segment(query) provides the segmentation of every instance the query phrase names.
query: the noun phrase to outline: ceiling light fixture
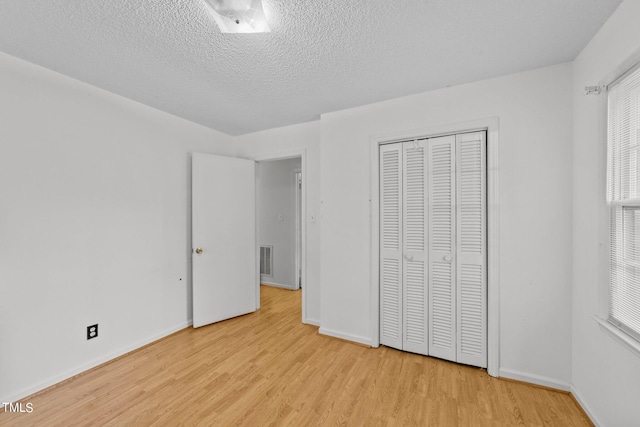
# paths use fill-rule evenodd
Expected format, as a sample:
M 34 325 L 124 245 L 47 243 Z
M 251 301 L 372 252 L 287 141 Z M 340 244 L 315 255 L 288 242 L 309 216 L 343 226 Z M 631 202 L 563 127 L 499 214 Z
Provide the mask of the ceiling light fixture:
M 262 0 L 205 0 L 210 7 L 211 11 L 216 22 L 220 29 L 224 33 L 248 33 L 271 32 L 263 9 Z

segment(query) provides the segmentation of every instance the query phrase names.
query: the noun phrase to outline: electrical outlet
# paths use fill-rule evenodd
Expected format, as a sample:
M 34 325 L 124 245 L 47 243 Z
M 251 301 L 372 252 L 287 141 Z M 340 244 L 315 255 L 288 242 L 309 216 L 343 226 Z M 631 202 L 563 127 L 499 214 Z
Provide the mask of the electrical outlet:
M 89 340 L 98 336 L 98 324 L 94 324 L 96 325 L 87 326 L 87 340 Z

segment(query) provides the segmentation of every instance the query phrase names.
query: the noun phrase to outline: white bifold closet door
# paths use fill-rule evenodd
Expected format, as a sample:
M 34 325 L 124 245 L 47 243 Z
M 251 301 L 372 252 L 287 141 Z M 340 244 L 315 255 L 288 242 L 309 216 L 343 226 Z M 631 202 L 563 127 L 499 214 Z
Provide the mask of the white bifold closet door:
M 486 136 L 485 132 L 469 133 L 388 144 L 380 146 L 380 344 L 408 351 L 486 368 Z

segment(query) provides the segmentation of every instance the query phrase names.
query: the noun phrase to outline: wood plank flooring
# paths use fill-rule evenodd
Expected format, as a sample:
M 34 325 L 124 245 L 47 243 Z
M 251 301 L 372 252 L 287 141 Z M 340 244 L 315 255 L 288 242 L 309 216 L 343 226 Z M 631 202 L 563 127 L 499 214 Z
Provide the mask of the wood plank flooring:
M 0 425 L 93 426 L 199 425 L 208 426 L 242 425 L 247 426 L 317 426 L 332 425 L 365 426 L 586 426 L 593 425 L 568 394 L 515 382 L 492 378 L 484 370 L 385 348 L 373 349 L 318 334 L 316 327 L 301 324 L 300 301 L 301 293 L 263 286 L 261 292 L 262 309 L 255 313 L 197 329 L 189 328 L 23 400 L 33 404 L 33 413 L 0 413 Z

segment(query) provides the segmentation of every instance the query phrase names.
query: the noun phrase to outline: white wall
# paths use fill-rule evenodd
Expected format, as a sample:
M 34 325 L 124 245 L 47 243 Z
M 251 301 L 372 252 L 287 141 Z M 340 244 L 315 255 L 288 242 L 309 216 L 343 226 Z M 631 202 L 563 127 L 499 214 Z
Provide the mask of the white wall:
M 253 159 L 283 157 L 289 157 L 304 151 L 305 155 L 304 173 L 306 196 L 306 278 L 303 284 L 306 303 L 305 311 L 307 323 L 320 325 L 320 285 L 321 281 L 320 260 L 320 231 L 321 227 L 319 215 L 320 209 L 320 122 L 316 121 L 239 136 L 234 139 L 240 154 L 244 157 Z
M 259 245 L 273 245 L 272 259 L 273 265 L 272 276 L 262 276 L 261 283 L 294 289 L 296 285 L 295 262 L 295 228 L 296 224 L 295 211 L 295 170 L 301 168 L 301 158 L 295 158 L 282 160 L 259 162 L 257 170 L 257 231 Z
M 190 269 L 190 151 L 235 154 L 232 137 L 158 111 L 9 56 L 0 53 L 0 270 L 0 401 L 10 401 L 33 392 L 83 370 L 188 325 L 191 318 Z M 99 323 L 99 338 L 86 341 L 86 326 Z
M 628 426 L 640 424 L 640 357 L 605 332 L 591 317 L 597 314 L 599 305 L 606 297 L 599 300 L 599 286 L 606 283 L 607 260 L 605 250 L 608 244 L 608 227 L 605 201 L 606 139 L 604 135 L 606 124 L 605 108 L 606 94 L 598 96 L 584 96 L 584 87 L 598 84 L 622 65 L 630 56 L 640 51 L 640 26 L 637 21 L 640 16 L 640 2 L 626 0 L 617 10 L 574 62 L 574 85 L 573 89 L 574 109 L 574 149 L 573 280 L 573 391 L 597 424 L 604 426 Z
M 321 168 L 322 219 L 321 240 L 322 277 L 321 332 L 366 343 L 373 339 L 370 318 L 371 281 L 370 266 L 371 228 L 370 209 L 370 156 L 371 138 L 380 135 L 494 117 L 499 118 L 500 157 L 499 165 L 500 205 L 500 363 L 502 375 L 567 389 L 570 382 L 571 332 L 571 166 L 572 130 L 571 63 L 555 66 L 322 115 Z

